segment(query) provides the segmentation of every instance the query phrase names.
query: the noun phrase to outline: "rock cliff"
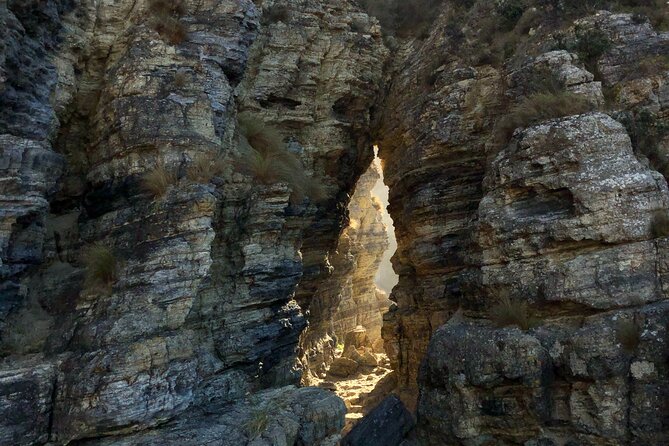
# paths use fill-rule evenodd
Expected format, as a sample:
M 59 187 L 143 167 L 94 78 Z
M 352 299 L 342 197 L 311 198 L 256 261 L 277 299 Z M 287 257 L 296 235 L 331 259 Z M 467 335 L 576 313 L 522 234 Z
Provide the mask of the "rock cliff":
M 666 153 L 666 89 L 669 34 L 656 31 L 643 14 L 592 12 L 571 3 L 501 2 L 494 6 L 472 1 L 468 6 L 445 2 L 425 39 L 404 41 L 396 51 L 391 84 L 377 115 L 376 131 L 390 191 L 390 210 L 397 231 L 398 249 L 393 262 L 401 278 L 391 297 L 396 303 L 384 320 L 384 340 L 399 378 L 399 393 L 410 407 L 417 402 L 418 444 L 622 445 L 632 443 L 662 445 L 669 437 L 667 379 L 668 320 L 664 265 L 667 212 Z M 507 12 L 516 19 L 509 27 Z
M 436 0 L 173 1 L 7 0 L 0 9 L 0 445 L 81 444 L 202 444 L 333 445 L 339 441 L 347 406 L 324 388 L 295 387 L 325 373 L 337 345 L 361 324 L 378 350 L 381 336 L 401 401 L 392 396 L 352 433 L 349 441 L 364 442 L 365 431 L 380 441 L 442 445 L 665 445 L 669 438 L 669 301 L 667 294 L 669 215 L 669 40 L 667 8 L 662 1 Z M 372 282 L 387 241 L 377 202 L 369 194 L 379 174 L 371 166 L 373 142 L 379 146 L 398 246 L 392 261 L 399 278 L 388 303 Z M 398 429 L 385 432 L 374 419 Z
M 344 403 L 327 390 L 284 387 L 300 381 L 298 353 L 300 335 L 308 323 L 309 304 L 320 282 L 330 271 L 326 266 L 345 222 L 347 197 L 373 156 L 369 138 L 369 110 L 379 88 L 384 51 L 378 25 L 348 1 L 254 5 L 251 1 L 195 2 L 38 2 L 16 0 L 2 6 L 4 28 L 2 68 L 2 292 L 0 324 L 3 355 L 0 377 L 2 422 L 0 444 L 66 443 L 85 439 L 92 444 L 135 444 L 159 438 L 162 444 L 182 444 L 185 435 L 195 444 L 224 437 L 226 444 L 316 444 L 335 440 L 343 425 Z M 249 162 L 249 154 L 260 152 L 248 130 L 241 129 L 242 113 L 264 136 L 276 134 L 281 152 L 266 160 L 269 171 Z M 292 165 L 303 184 L 287 180 L 276 160 Z

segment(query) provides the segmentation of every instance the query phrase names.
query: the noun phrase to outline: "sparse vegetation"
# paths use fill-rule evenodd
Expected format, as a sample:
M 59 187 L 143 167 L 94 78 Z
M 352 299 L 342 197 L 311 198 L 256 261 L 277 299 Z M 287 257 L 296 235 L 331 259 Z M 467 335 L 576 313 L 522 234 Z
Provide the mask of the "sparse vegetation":
M 223 170 L 222 160 L 204 154 L 200 154 L 194 158 L 194 159 L 188 167 L 186 175 L 190 181 L 200 183 L 207 183 L 211 181 L 211 179 L 220 174 Z
M 260 119 L 249 114 L 242 114 L 239 118 L 240 129 L 243 137 L 242 144 L 244 152 L 236 162 L 238 169 L 244 173 L 251 175 L 263 184 L 282 182 L 289 184 L 292 190 L 291 200 L 294 204 L 301 202 L 306 196 L 314 201 L 319 201 L 325 198 L 325 189 L 318 181 L 306 175 L 303 165 L 297 154 L 289 151 L 284 143 L 281 134 L 273 127 L 263 124 Z
M 622 345 L 623 349 L 629 353 L 634 353 L 640 344 L 641 332 L 641 328 L 638 322 L 633 319 L 626 319 L 618 322 L 616 329 L 616 335 L 618 342 Z
M 583 96 L 567 92 L 561 92 L 559 93 L 541 93 L 532 95 L 523 100 L 521 103 L 512 108 L 508 114 L 498 122 L 495 130 L 496 138 L 499 143 L 504 143 L 508 141 L 516 128 L 529 126 L 546 120 L 585 113 L 594 109 L 594 106 Z
M 186 11 L 183 1 L 177 0 L 151 0 L 149 3 L 149 12 L 151 16 L 149 20 L 149 25 L 166 41 L 173 45 L 181 44 L 187 36 L 186 28 L 179 18 L 184 15 Z
M 598 59 L 610 49 L 612 44 L 607 34 L 601 30 L 592 28 L 584 29 L 577 28 L 575 31 L 576 35 L 576 41 L 569 49 L 576 52 L 589 71 L 596 75 L 598 74 L 597 63 Z
M 669 215 L 666 210 L 662 210 L 654 213 L 652 218 L 651 225 L 651 231 L 654 238 L 666 237 L 669 236 Z
M 179 70 L 174 74 L 173 78 L 173 82 L 172 82 L 175 88 L 180 89 L 184 88 L 187 84 L 189 79 L 189 73 L 185 70 Z
M 267 427 L 269 423 L 269 418 L 270 414 L 268 409 L 265 405 L 255 409 L 252 413 L 251 417 L 247 420 L 244 426 L 247 435 L 250 439 L 254 439 L 261 435 L 262 433 Z
M 508 297 L 503 297 L 494 305 L 489 309 L 489 317 L 498 327 L 517 326 L 523 330 L 528 330 L 537 326 L 540 324 L 540 320 L 531 315 L 528 303 L 525 301 L 515 300 Z
M 661 143 L 669 134 L 669 125 L 665 124 L 657 115 L 646 109 L 635 112 L 628 112 L 621 115 L 618 119 L 625 126 L 630 138 L 635 151 L 644 155 L 648 158 L 652 167 L 665 175 L 665 177 L 669 176 L 669 155 Z
M 160 197 L 164 195 L 171 186 L 177 183 L 178 179 L 175 171 L 164 166 L 164 165 L 160 165 L 144 174 L 142 178 L 142 185 L 145 190 L 156 197 Z
M 86 278 L 85 287 L 89 289 L 110 287 L 117 278 L 117 260 L 112 249 L 100 243 L 97 243 L 90 246 L 84 251 L 83 262 L 86 269 Z
M 630 65 L 628 73 L 626 75 L 625 79 L 630 80 L 651 77 L 663 74 L 669 70 L 669 56 L 665 55 L 650 55 L 639 60 L 637 64 Z
M 288 23 L 290 16 L 290 10 L 287 6 L 274 4 L 273 6 L 263 11 L 262 21 L 265 25 L 279 22 Z

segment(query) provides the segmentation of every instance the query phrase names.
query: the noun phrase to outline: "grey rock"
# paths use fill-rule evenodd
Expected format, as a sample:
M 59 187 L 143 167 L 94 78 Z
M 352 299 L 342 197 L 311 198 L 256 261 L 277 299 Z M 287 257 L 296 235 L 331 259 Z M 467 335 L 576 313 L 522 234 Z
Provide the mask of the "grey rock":
M 341 441 L 341 446 L 397 446 L 401 444 L 405 437 L 413 427 L 415 422 L 412 416 L 407 410 L 399 398 L 395 395 L 391 395 L 386 398 L 359 422 L 354 427 Z

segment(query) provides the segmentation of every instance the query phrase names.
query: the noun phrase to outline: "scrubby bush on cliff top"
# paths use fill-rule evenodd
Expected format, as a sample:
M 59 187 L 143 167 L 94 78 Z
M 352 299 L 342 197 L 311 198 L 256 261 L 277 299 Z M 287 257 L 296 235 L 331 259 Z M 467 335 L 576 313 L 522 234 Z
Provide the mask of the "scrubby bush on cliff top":
M 325 189 L 319 182 L 306 174 L 304 166 L 298 156 L 287 149 L 282 136 L 276 129 L 263 123 L 261 118 L 248 113 L 239 115 L 239 124 L 242 138 L 240 146 L 243 152 L 236 163 L 239 170 L 243 173 L 251 175 L 263 184 L 270 184 L 280 182 L 287 183 L 292 189 L 291 201 L 299 203 L 306 197 L 317 202 L 325 198 Z

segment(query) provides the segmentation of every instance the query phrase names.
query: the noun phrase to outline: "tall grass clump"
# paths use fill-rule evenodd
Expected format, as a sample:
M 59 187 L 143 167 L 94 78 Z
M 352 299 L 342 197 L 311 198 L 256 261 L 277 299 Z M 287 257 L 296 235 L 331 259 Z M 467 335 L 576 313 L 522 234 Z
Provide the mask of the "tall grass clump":
M 583 96 L 568 92 L 561 92 L 557 93 L 537 93 L 526 98 L 520 103 L 513 107 L 508 114 L 498 121 L 495 131 L 498 143 L 505 143 L 509 141 L 515 129 L 536 124 L 546 120 L 585 113 L 594 110 L 595 107 Z
M 241 145 L 243 153 L 236 162 L 239 171 L 252 176 L 262 184 L 271 184 L 280 182 L 287 183 L 292 189 L 291 202 L 300 203 L 305 197 L 315 201 L 319 201 L 325 198 L 325 189 L 319 182 L 305 173 L 305 169 L 297 154 L 290 152 L 287 148 L 280 133 L 274 128 L 263 123 L 260 118 L 249 114 L 241 114 L 238 119 L 242 138 Z
M 256 408 L 252 413 L 251 416 L 244 424 L 244 429 L 247 435 L 250 439 L 254 439 L 258 437 L 267 427 L 269 423 L 270 417 L 269 409 L 265 406 Z
M 182 1 L 178 0 L 151 0 L 149 3 L 149 12 L 151 16 L 149 20 L 149 25 L 167 42 L 174 45 L 182 43 L 185 39 L 187 34 L 186 27 L 179 21 L 180 17 L 184 15 L 186 11 L 185 7 Z
M 163 165 L 160 165 L 144 174 L 142 178 L 142 185 L 144 189 L 155 197 L 160 197 L 164 195 L 171 186 L 177 183 L 178 179 L 176 173 L 173 169 L 169 169 Z
M 209 183 L 215 176 L 220 175 L 224 168 L 222 160 L 204 154 L 200 154 L 195 157 L 187 169 L 186 176 L 190 181 L 198 183 Z
M 517 326 L 523 330 L 528 330 L 537 326 L 540 324 L 540 320 L 532 316 L 527 302 L 518 300 L 511 299 L 508 297 L 503 297 L 494 305 L 489 310 L 489 318 L 493 321 L 496 326 L 500 327 Z
M 118 270 L 117 259 L 112 249 L 100 243 L 97 243 L 90 246 L 84 251 L 83 262 L 86 269 L 86 278 L 85 285 L 87 289 L 102 288 L 109 288 L 117 279 Z

